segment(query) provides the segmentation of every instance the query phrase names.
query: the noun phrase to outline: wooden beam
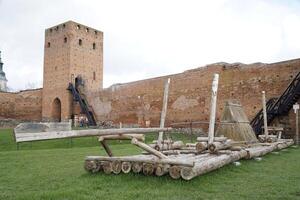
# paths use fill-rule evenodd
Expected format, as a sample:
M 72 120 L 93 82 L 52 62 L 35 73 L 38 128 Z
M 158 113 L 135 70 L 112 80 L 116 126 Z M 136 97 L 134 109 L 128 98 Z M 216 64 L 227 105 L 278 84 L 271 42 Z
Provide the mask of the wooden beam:
M 171 128 L 124 128 L 120 129 L 91 129 L 83 130 L 61 131 L 45 132 L 33 133 L 15 133 L 16 141 L 17 142 L 35 141 L 57 139 L 66 138 L 84 137 L 95 136 L 113 135 L 128 134 L 134 133 L 139 134 L 144 134 L 162 131 L 170 131 L 173 129 Z
M 131 143 L 137 146 L 150 153 L 158 157 L 158 158 L 162 158 L 166 159 L 167 157 L 167 156 L 151 147 L 148 145 L 142 142 L 140 142 L 135 138 L 134 137 L 131 141 Z
M 108 156 L 112 157 L 113 155 L 111 150 L 107 144 L 106 141 L 102 140 L 104 141 L 100 141 L 100 143 L 108 155 Z

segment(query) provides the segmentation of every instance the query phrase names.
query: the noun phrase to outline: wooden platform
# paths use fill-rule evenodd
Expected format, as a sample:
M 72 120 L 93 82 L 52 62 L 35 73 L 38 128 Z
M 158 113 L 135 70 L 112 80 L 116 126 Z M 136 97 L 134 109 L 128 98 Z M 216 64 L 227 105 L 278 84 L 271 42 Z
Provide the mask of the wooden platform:
M 179 179 L 190 180 L 193 178 L 217 169 L 241 159 L 249 159 L 263 156 L 267 153 L 289 147 L 294 143 L 293 140 L 286 140 L 282 139 L 273 143 L 258 143 L 243 147 L 242 149 L 237 151 L 227 150 L 222 150 L 215 154 L 210 153 L 206 151 L 200 154 L 188 154 L 168 155 L 167 158 L 161 159 L 153 155 L 140 155 L 116 157 L 96 156 L 87 156 L 85 160 L 85 169 L 90 172 L 95 173 L 104 173 L 109 174 L 130 173 L 128 172 L 137 173 L 142 173 L 145 175 L 153 175 L 160 176 L 168 174 L 174 179 Z

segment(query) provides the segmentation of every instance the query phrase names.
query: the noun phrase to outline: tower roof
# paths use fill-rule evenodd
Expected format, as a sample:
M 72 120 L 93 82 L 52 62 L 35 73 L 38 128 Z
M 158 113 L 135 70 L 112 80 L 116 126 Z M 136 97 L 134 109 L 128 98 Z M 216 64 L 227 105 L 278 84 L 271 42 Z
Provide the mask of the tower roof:
M 0 52 L 0 80 L 2 80 L 7 81 L 5 73 L 3 70 L 3 64 L 4 64 L 1 59 L 1 50 Z

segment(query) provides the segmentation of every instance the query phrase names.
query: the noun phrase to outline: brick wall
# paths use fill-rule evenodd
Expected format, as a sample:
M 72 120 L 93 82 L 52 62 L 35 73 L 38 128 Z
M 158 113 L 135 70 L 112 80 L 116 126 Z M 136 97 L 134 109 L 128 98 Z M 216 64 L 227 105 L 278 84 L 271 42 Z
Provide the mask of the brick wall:
M 23 120 L 34 121 L 39 121 L 41 120 L 42 108 L 42 89 L 37 89 L 35 90 L 27 90 L 15 93 L 1 92 L 0 93 L 0 118 L 7 118 Z
M 267 64 L 257 63 L 248 65 L 242 64 L 236 64 L 218 63 L 186 71 L 182 73 L 123 84 L 115 85 L 108 88 L 98 93 L 89 94 L 89 101 L 96 113 L 98 120 L 111 120 L 116 123 L 120 122 L 145 125 L 145 121 L 150 120 L 151 125 L 158 125 L 162 106 L 163 90 L 164 81 L 169 77 L 171 78 L 167 116 L 166 123 L 201 120 L 208 121 L 209 115 L 209 110 L 211 86 L 213 73 L 220 73 L 218 98 L 217 119 L 219 119 L 226 99 L 236 99 L 240 101 L 244 107 L 246 113 L 251 121 L 254 116 L 261 108 L 261 91 L 265 89 L 267 98 L 279 96 L 285 89 L 293 78 L 300 70 L 300 59 L 296 59 L 272 64 Z

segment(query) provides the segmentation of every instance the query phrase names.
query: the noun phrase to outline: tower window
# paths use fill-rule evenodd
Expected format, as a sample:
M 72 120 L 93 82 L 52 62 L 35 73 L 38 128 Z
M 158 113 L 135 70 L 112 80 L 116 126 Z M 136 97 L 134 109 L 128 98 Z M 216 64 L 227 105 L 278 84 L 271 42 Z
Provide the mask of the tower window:
M 89 32 L 89 28 L 86 28 L 86 32 L 88 33 Z
M 57 32 L 59 30 L 59 26 L 58 25 L 55 29 Z
M 65 26 L 67 25 L 63 24 L 63 28 L 67 27 Z
M 52 27 L 50 30 L 50 33 L 52 33 L 53 29 L 52 31 Z
M 81 28 L 80 25 L 78 25 L 75 27 L 79 30 Z
M 93 43 L 93 49 L 96 49 L 96 45 L 97 44 Z
M 82 43 L 82 40 L 80 38 L 79 40 L 79 44 L 81 47 Z
M 96 80 L 96 74 L 97 73 L 93 72 L 93 80 Z
M 49 47 L 50 49 L 51 44 L 49 41 L 47 44 L 48 49 Z
M 96 30 L 95 32 L 94 32 L 96 36 L 98 33 Z
M 64 37 L 64 43 L 67 43 L 67 37 Z

